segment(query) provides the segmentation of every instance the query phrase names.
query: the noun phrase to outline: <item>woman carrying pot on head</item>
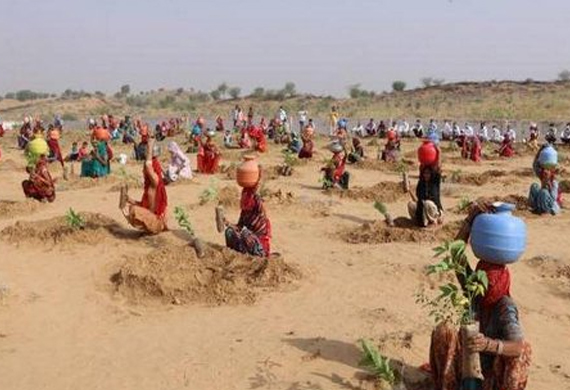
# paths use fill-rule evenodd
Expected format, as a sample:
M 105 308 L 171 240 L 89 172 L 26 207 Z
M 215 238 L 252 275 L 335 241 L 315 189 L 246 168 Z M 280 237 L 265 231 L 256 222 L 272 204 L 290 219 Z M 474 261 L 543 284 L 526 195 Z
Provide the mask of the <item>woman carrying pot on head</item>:
M 218 226 L 225 226 L 225 238 L 227 247 L 242 253 L 255 256 L 266 257 L 270 256 L 270 247 L 272 235 L 271 223 L 267 215 L 263 200 L 258 191 L 262 176 L 260 167 L 257 182 L 253 187 L 243 187 L 240 202 L 240 216 L 236 225 L 231 225 L 222 215 L 217 215 L 217 219 L 222 218 L 222 220 L 216 220 Z
M 557 155 L 553 148 L 549 143 L 541 147 L 537 153 L 533 162 L 533 170 L 535 174 L 540 180 L 540 184 L 534 182 L 530 188 L 528 200 L 529 205 L 532 211 L 538 214 L 548 214 L 555 215 L 560 213 L 561 195 L 558 182 L 556 179 L 557 164 Z M 552 160 L 550 162 L 542 161 L 543 154 L 550 152 L 556 161 Z
M 526 386 L 531 359 L 531 347 L 524 337 L 518 315 L 518 308 L 510 294 L 511 276 L 506 265 L 495 264 L 480 260 L 475 269 L 484 271 L 488 280 L 488 286 L 484 296 L 476 298 L 474 310 L 480 325 L 480 333 L 467 341 L 466 345 L 461 345 L 459 332 L 448 322 L 440 323 L 432 333 L 430 351 L 430 368 L 436 390 L 456 390 L 461 388 L 462 378 L 462 348 L 467 348 L 470 353 L 480 353 L 482 373 L 484 378 L 481 389 L 488 390 L 524 390 Z M 488 204 L 475 204 L 472 208 L 460 232 L 456 238 L 468 242 L 472 225 L 476 216 L 484 212 L 493 212 L 493 207 Z M 457 275 L 459 283 L 465 288 L 465 276 Z M 467 264 L 467 276 L 474 272 Z
M 429 225 L 438 225 L 443 223 L 444 215 L 440 197 L 441 173 L 439 162 L 434 165 L 424 165 L 420 166 L 420 175 L 415 194 L 410 191 L 410 195 L 412 199 L 408 204 L 408 211 L 411 219 L 420 227 L 426 227 Z

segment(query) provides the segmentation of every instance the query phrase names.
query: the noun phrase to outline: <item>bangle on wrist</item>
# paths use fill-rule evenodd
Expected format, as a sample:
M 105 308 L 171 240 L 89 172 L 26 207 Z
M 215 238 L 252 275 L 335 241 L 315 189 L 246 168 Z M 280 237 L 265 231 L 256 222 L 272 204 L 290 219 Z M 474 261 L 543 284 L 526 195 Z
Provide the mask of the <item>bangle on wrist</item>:
M 502 355 L 503 354 L 504 346 L 504 345 L 502 341 L 498 341 L 497 350 L 496 354 L 498 355 Z

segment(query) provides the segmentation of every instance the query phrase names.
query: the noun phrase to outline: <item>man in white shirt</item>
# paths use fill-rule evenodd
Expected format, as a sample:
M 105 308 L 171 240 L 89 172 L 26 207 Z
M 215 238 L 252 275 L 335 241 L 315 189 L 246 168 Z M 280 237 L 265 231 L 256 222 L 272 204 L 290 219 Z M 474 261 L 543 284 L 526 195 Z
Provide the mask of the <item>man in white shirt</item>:
M 486 122 L 481 122 L 480 127 L 478 134 L 480 140 L 485 142 L 489 141 L 488 126 L 487 128 Z
M 556 143 L 557 137 L 557 133 L 558 131 L 554 123 L 550 123 L 549 128 L 545 137 L 546 141 L 550 143 Z
M 442 139 L 447 140 L 451 140 L 453 135 L 453 129 L 449 120 L 444 120 L 444 123 L 442 131 Z
M 299 120 L 300 132 L 302 132 L 304 130 L 305 126 L 307 123 L 308 113 L 304 107 L 303 109 L 298 112 Z
M 492 130 L 492 142 L 497 143 L 502 143 L 504 139 L 503 135 L 501 134 L 501 130 L 499 129 L 497 125 L 493 125 Z
M 509 137 L 509 138 L 513 143 L 516 142 L 516 135 L 517 137 L 516 131 L 513 127 L 509 125 L 507 129 L 507 134 Z
M 360 121 L 358 121 L 356 126 L 351 129 L 352 133 L 357 136 L 363 138 L 364 136 L 364 132 L 365 132 L 364 128 L 361 124 Z
M 467 122 L 466 121 L 465 126 L 463 132 L 464 135 L 469 138 L 473 136 L 474 134 L 474 130 L 472 126 Z
M 454 139 L 455 139 L 459 138 L 462 134 L 462 131 L 457 122 L 453 122 L 452 129 L 452 135 Z
M 399 133 L 400 137 L 408 137 L 409 135 L 410 130 L 410 126 L 408 122 L 405 120 L 401 120 L 398 125 L 397 129 L 398 135 Z
M 561 141 L 565 144 L 569 144 L 570 142 L 570 123 L 567 123 L 561 135 Z

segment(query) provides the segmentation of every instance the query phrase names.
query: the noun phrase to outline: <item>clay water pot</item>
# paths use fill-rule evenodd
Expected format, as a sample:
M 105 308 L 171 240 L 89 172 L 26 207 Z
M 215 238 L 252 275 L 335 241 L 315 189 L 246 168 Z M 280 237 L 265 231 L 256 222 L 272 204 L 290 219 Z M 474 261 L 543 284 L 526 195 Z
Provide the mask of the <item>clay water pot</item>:
M 252 155 L 244 155 L 244 161 L 238 166 L 237 171 L 236 178 L 238 185 L 244 188 L 252 188 L 256 186 L 259 180 L 260 171 L 256 156 Z
M 101 127 L 98 127 L 93 130 L 93 136 L 96 140 L 101 141 L 109 141 L 110 139 L 110 134 L 106 129 Z
M 418 149 L 417 153 L 418 155 L 418 159 L 421 165 L 427 166 L 431 166 L 437 163 L 438 159 L 438 153 L 437 149 L 434 144 L 431 140 L 424 140 L 422 144 Z

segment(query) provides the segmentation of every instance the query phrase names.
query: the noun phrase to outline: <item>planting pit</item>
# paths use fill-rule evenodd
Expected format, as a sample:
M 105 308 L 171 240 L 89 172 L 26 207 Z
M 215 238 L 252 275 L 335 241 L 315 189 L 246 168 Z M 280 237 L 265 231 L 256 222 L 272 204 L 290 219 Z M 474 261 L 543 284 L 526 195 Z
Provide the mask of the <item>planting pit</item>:
M 355 229 L 347 229 L 339 233 L 340 237 L 345 241 L 352 244 L 383 244 L 395 242 L 436 242 L 453 239 L 458 232 L 462 224 L 462 221 L 447 222 L 442 226 L 431 226 L 427 228 L 418 228 L 411 219 L 401 217 L 394 220 L 395 227 L 390 227 L 383 221 L 378 221 L 370 223 L 365 223 Z
M 354 187 L 347 190 L 343 190 L 335 188 L 325 190 L 325 194 L 340 196 L 338 197 L 354 200 L 362 200 L 370 202 L 376 201 L 388 203 L 394 202 L 404 198 L 409 195 L 403 191 L 402 183 L 398 182 L 380 182 L 371 187 Z

